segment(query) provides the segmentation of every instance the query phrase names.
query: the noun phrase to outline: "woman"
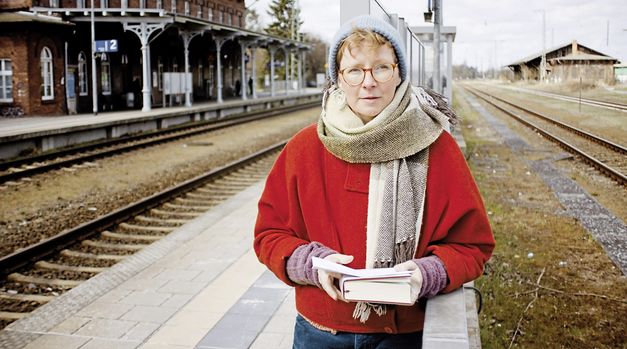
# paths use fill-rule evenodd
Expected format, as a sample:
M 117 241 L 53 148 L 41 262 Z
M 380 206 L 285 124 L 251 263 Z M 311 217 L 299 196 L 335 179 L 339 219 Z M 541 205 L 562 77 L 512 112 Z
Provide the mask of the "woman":
M 437 103 L 422 90 L 410 88 L 407 76 L 408 67 L 399 36 L 393 27 L 372 17 L 362 16 L 347 22 L 335 36 L 330 50 L 329 71 L 331 86 L 325 93 L 320 121 L 300 131 L 283 149 L 268 177 L 265 189 L 260 200 L 255 232 L 254 248 L 260 260 L 284 282 L 296 288 L 296 305 L 298 312 L 294 337 L 294 348 L 353 348 L 361 345 L 379 348 L 420 348 L 424 318 L 425 298 L 456 289 L 479 276 L 494 247 L 494 241 L 480 195 L 459 148 L 448 132 L 448 118 L 436 109 Z M 394 267 L 398 270 L 411 270 L 413 306 L 387 305 L 344 301 L 335 283 L 339 275 L 311 268 L 313 256 L 357 268 Z

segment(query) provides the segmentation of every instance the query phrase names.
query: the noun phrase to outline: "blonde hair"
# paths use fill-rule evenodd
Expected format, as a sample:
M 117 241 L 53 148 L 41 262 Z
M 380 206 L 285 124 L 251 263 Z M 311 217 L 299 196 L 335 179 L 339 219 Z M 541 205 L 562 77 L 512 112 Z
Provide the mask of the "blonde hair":
M 345 47 L 352 55 L 352 49 L 358 47 L 363 47 L 377 49 L 382 46 L 386 46 L 392 49 L 396 61 L 397 59 L 396 54 L 392 45 L 386 38 L 376 32 L 359 28 L 355 28 L 347 37 L 343 39 L 337 52 L 336 61 L 336 66 L 339 69 L 341 59 L 342 59 Z

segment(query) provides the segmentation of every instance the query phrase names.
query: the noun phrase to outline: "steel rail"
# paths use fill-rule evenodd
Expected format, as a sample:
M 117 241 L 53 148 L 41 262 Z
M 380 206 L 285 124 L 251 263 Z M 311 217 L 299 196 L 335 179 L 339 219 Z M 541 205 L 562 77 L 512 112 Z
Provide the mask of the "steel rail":
M 586 98 L 580 98 L 572 96 L 549 92 L 542 91 L 539 95 L 545 95 L 557 98 L 561 98 L 567 100 L 575 102 L 579 102 L 581 99 L 581 102 L 589 105 L 605 107 L 615 109 L 621 111 L 627 111 L 627 104 L 618 103 L 592 99 Z
M 78 164 L 115 155 L 133 150 L 179 139 L 194 135 L 269 117 L 288 112 L 319 106 L 319 101 L 306 103 L 250 113 L 237 117 L 224 120 L 182 125 L 144 134 L 89 144 L 31 157 L 0 163 L 0 170 L 36 162 L 48 160 L 64 156 L 74 155 L 85 152 L 113 146 L 125 143 L 138 142 L 133 144 L 129 144 L 111 149 L 107 149 L 94 153 L 76 157 L 18 171 L 0 174 L 0 183 L 17 180 L 23 178 Z
M 131 204 L 73 228 L 69 229 L 49 238 L 0 258 L 0 273 L 3 277 L 20 268 L 56 253 L 64 248 L 110 228 L 115 225 L 130 219 L 150 209 L 169 201 L 214 179 L 227 174 L 243 166 L 248 163 L 282 148 L 287 142 L 283 141 L 206 173 Z
M 609 148 L 623 155 L 627 155 L 627 147 L 621 145 L 606 139 L 562 122 L 543 114 L 521 106 L 482 90 L 475 88 L 468 87 L 468 88 L 484 94 L 492 98 L 502 102 L 547 121 L 581 136 L 591 140 L 607 148 Z
M 478 93 L 464 86 L 469 92 L 485 101 L 513 118 L 524 125 L 534 130 L 557 144 L 564 149 L 570 152 L 580 156 L 583 160 L 618 182 L 622 186 L 627 186 L 627 177 L 613 168 L 606 165 L 592 156 L 580 149 L 557 136 L 554 135 L 531 122 L 526 120 L 521 116 L 498 105 L 482 96 Z
M 526 93 L 549 97 L 574 102 L 579 102 L 593 106 L 602 107 L 613 109 L 620 111 L 627 112 L 627 104 L 591 99 L 586 98 L 582 98 L 551 92 L 521 88 L 508 87 L 516 91 L 520 91 Z

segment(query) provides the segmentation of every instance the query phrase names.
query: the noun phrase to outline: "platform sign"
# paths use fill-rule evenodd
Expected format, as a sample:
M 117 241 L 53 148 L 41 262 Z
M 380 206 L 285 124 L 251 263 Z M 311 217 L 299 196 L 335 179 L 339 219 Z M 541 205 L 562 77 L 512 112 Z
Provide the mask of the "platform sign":
M 115 39 L 112 39 L 108 40 L 96 40 L 96 52 L 118 52 L 118 41 Z

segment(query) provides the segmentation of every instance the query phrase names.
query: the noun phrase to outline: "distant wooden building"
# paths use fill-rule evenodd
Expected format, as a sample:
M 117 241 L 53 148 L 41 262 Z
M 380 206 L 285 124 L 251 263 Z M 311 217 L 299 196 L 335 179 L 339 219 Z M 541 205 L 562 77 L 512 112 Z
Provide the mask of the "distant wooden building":
M 580 77 L 586 82 L 593 83 L 600 82 L 612 85 L 615 81 L 614 70 L 614 64 L 619 63 L 617 59 L 583 45 L 577 43 L 577 41 L 572 41 L 571 43 L 558 46 L 546 51 L 546 80 L 550 82 L 557 82 L 579 81 Z M 509 68 L 513 70 L 515 78 L 519 80 L 540 80 L 541 76 L 542 51 L 538 53 L 508 65 Z

